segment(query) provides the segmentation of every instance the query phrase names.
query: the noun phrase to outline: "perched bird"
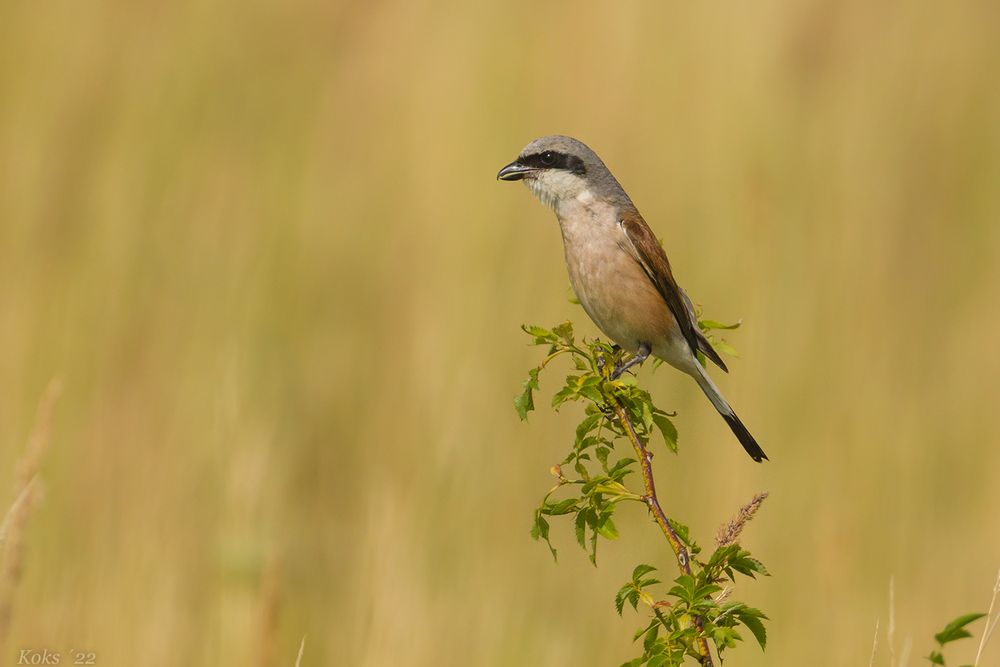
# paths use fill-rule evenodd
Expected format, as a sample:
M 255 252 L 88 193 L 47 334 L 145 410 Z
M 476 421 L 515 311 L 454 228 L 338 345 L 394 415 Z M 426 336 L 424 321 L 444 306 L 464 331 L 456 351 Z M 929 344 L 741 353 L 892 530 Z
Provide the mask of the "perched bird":
M 529 143 L 516 160 L 501 169 L 496 178 L 507 181 L 522 180 L 541 202 L 555 211 L 560 226 L 570 281 L 582 307 L 603 333 L 634 357 L 615 368 L 614 377 L 653 355 L 693 377 L 753 460 L 760 462 L 767 457 L 697 359 L 698 351 L 728 373 L 727 367 L 700 330 L 691 301 L 675 281 L 666 254 L 624 189 L 596 153 L 578 140 L 564 136 L 544 136 Z

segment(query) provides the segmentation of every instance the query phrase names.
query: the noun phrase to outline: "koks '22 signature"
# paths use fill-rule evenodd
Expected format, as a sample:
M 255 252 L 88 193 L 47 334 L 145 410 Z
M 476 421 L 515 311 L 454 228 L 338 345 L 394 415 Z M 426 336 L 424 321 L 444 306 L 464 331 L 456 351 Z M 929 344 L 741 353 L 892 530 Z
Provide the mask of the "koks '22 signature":
M 67 662 L 63 662 L 64 656 L 62 652 L 45 649 L 20 649 L 18 654 L 17 665 L 35 665 L 40 666 L 65 664 L 78 665 L 97 665 L 96 653 L 92 651 L 80 651 L 72 649 L 66 654 Z

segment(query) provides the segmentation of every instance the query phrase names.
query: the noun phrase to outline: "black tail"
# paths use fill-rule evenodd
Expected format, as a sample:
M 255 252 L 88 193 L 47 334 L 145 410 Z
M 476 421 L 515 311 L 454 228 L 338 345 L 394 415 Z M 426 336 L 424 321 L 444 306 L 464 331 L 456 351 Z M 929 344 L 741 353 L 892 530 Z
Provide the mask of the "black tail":
M 719 411 L 745 450 L 754 461 L 759 462 L 763 460 L 770 460 L 739 418 L 734 412 L 726 413 Z

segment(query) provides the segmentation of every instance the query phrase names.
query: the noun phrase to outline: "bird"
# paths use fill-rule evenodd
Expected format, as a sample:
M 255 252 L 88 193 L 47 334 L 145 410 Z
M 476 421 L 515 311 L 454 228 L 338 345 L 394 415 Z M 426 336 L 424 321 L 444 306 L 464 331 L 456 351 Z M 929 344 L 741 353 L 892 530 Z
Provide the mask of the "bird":
M 497 180 L 522 181 L 540 202 L 554 211 L 559 223 L 570 282 L 580 304 L 597 327 L 619 347 L 632 355 L 626 363 L 619 362 L 612 373 L 612 380 L 653 355 L 693 378 L 720 414 L 751 458 L 757 462 L 769 459 L 718 388 L 698 358 L 699 352 L 725 372 L 729 369 L 701 331 L 692 302 L 676 281 L 664 249 L 620 183 L 598 155 L 583 142 L 568 136 L 552 135 L 531 140 L 515 160 L 498 171 Z

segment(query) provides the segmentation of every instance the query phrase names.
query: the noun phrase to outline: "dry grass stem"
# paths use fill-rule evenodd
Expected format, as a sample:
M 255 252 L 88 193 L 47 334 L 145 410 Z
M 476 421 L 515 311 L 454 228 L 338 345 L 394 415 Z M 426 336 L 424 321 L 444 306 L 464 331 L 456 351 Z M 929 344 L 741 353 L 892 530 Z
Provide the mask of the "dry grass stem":
M 876 619 L 875 629 L 874 633 L 873 640 L 872 650 L 869 663 L 869 667 L 874 667 L 878 644 L 879 621 L 880 620 Z
M 755 495 L 750 502 L 740 508 L 739 512 L 730 521 L 719 528 L 716 538 L 716 541 L 719 547 L 723 547 L 735 544 L 738 540 L 741 533 L 746 525 L 754 516 L 763 502 L 770 495 L 766 492 L 762 492 Z
M 887 641 L 889 656 L 889 663 L 890 667 L 895 667 L 895 651 L 894 647 L 895 639 L 895 612 L 894 589 L 894 577 L 891 575 L 889 585 L 889 619 L 887 631 Z
M 903 643 L 899 658 L 899 665 L 902 667 L 908 665 L 910 654 L 911 654 L 913 641 L 911 636 L 907 636 Z
M 295 664 L 295 667 L 301 667 L 301 664 L 304 653 L 304 649 L 306 637 L 304 635 L 301 641 L 297 657 Z
M 13 598 L 22 571 L 23 539 L 28 520 L 32 510 L 41 495 L 41 484 L 37 474 L 49 446 L 53 408 L 62 391 L 62 382 L 58 379 L 53 379 L 46 388 L 38 407 L 36 418 L 23 455 L 18 464 L 14 488 L 14 499 L 0 526 L 0 652 L 9 633 L 12 618 Z
M 278 627 L 281 602 L 281 588 L 280 563 L 278 559 L 271 557 L 265 564 L 261 578 L 258 608 L 258 641 L 257 664 L 261 667 L 267 667 L 276 664 Z
M 984 628 L 973 665 L 973 667 L 978 667 L 984 649 L 997 625 L 997 621 L 1000 620 L 1000 610 L 994 619 L 994 611 L 997 597 L 1000 592 L 1000 570 L 998 570 L 997 579 L 994 586 Z

